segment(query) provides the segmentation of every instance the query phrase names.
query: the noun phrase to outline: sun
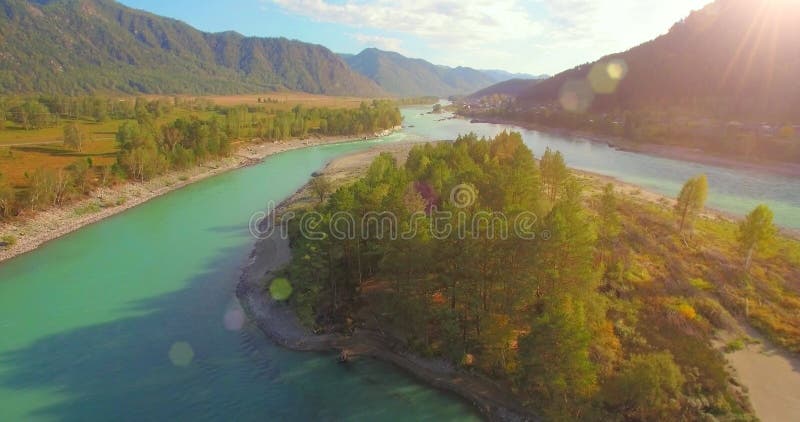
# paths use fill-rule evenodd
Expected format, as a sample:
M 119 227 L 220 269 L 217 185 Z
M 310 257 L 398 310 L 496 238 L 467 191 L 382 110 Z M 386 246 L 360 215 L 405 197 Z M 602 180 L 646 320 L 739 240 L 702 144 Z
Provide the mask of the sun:
M 738 46 L 727 67 L 723 76 L 720 80 L 721 84 L 734 79 L 744 80 L 751 71 L 758 61 L 755 57 L 767 55 L 767 60 L 761 61 L 761 66 L 766 66 L 767 74 L 771 75 L 776 69 L 776 63 L 782 54 L 790 50 L 787 45 L 793 45 L 793 40 L 786 39 L 783 35 L 792 27 L 800 23 L 800 0 L 757 0 L 738 3 L 738 12 L 744 15 L 749 24 L 738 40 Z M 768 86 L 771 81 L 769 76 L 765 82 Z

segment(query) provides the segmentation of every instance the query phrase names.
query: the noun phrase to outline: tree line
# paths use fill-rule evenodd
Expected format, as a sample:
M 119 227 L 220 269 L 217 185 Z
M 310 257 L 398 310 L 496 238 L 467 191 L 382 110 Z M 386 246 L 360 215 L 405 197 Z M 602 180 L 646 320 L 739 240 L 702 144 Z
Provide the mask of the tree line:
M 396 103 L 388 100 L 374 100 L 370 102 L 362 102 L 359 107 L 350 109 L 309 108 L 298 105 L 289 110 L 277 110 L 264 107 L 240 106 L 227 109 L 223 112 L 225 116 L 226 128 L 233 137 L 256 137 L 268 140 L 283 140 L 295 137 L 320 136 L 338 136 L 371 135 L 379 131 L 401 125 L 402 117 Z
M 212 103 L 199 99 L 188 99 L 179 97 L 148 99 L 142 97 L 130 98 L 120 98 L 93 96 L 76 97 L 57 95 L 41 95 L 26 97 L 0 97 L 0 130 L 6 127 L 6 121 L 26 130 L 31 130 L 57 126 L 63 121 L 83 120 L 97 122 L 104 122 L 110 120 L 118 120 L 137 119 L 147 115 L 157 119 L 170 113 L 177 108 L 194 111 L 208 110 L 212 109 Z

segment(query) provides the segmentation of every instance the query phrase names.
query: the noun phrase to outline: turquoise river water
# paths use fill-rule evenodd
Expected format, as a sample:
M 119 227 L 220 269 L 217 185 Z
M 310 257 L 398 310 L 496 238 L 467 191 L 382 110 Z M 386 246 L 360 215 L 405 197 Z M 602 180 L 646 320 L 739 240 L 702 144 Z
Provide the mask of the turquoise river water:
M 507 128 L 503 125 L 471 124 L 462 120 L 438 121 L 439 116 L 420 114 L 428 108 L 404 108 L 405 124 L 415 126 L 380 140 L 321 146 L 287 152 L 270 157 L 261 164 L 220 175 L 179 190 L 44 245 L 40 249 L 0 264 L 0 421 L 37 420 L 89 421 L 94 420 L 469 420 L 478 418 L 469 406 L 453 396 L 428 388 L 388 365 L 365 359 L 350 365 L 337 365 L 332 355 L 290 352 L 274 345 L 249 324 L 242 324 L 233 289 L 253 243 L 247 227 L 251 213 L 263 209 L 268 200 L 280 201 L 304 183 L 311 173 L 333 158 L 384 142 L 450 138 L 470 130 L 486 136 Z M 523 130 L 527 144 L 539 155 L 546 144 L 563 151 L 572 166 L 614 176 L 671 195 L 689 175 L 704 171 L 710 176 L 712 206 L 739 214 L 760 200 L 771 205 L 782 225 L 800 227 L 800 193 L 794 180 L 777 176 L 737 171 L 627 153 L 577 139 L 561 138 Z

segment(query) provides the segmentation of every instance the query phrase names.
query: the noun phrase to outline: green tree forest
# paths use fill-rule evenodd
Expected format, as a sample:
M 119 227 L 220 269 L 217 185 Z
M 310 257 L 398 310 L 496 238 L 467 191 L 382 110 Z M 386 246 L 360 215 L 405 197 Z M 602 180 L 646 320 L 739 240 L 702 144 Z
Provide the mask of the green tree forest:
M 398 348 L 426 356 L 443 357 L 469 371 L 481 373 L 501 382 L 550 419 L 563 420 L 749 420 L 746 394 L 730 383 L 721 355 L 710 343 L 711 333 L 744 312 L 740 286 L 733 288 L 723 281 L 743 273 L 718 274 L 703 249 L 722 254 L 724 262 L 743 262 L 742 250 L 751 251 L 770 221 L 761 217 L 750 217 L 737 238 L 736 226 L 699 219 L 690 229 L 704 232 L 688 249 L 685 235 L 679 229 L 683 215 L 668 207 L 646 206 L 615 193 L 612 185 L 594 187 L 565 167 L 560 153 L 548 151 L 539 163 L 517 133 L 503 133 L 490 140 L 471 135 L 460 136 L 455 142 L 415 146 L 402 166 L 387 152 L 376 158 L 363 177 L 330 193 L 329 185 L 315 196 L 316 219 L 325 234 L 315 239 L 300 235 L 298 224 L 289 226 L 294 259 L 284 272 L 295 288 L 289 300 L 305 323 L 319 331 L 375 330 Z M 779 298 L 755 292 L 766 287 L 762 276 L 750 294 L 761 294 L 761 312 L 752 322 L 784 344 L 800 345 L 800 332 L 778 334 L 797 320 L 788 314 L 800 301 L 797 290 L 782 292 Z M 787 278 L 797 275 L 797 242 L 782 244 L 786 258 L 758 258 L 760 271 L 767 267 Z M 391 236 L 392 226 L 374 224 L 341 226 L 336 217 L 347 212 L 358 223 L 364 216 L 385 212 L 396 214 L 399 234 L 416 227 L 413 236 Z M 489 235 L 511 228 L 512 222 L 528 210 L 539 216 L 530 226 L 533 237 Z M 441 211 L 452 212 L 444 222 L 464 230 L 462 235 L 436 236 Z M 466 187 L 475 195 L 466 203 L 453 201 L 450 191 Z M 772 321 L 763 320 L 768 306 Z M 492 218 L 502 212 L 506 220 Z

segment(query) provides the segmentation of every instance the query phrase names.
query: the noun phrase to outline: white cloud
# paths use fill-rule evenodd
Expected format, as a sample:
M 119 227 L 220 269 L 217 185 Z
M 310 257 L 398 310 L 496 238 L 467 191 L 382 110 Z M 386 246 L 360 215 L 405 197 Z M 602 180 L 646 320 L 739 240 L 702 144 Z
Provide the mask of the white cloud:
M 577 46 L 612 49 L 601 53 L 610 53 L 642 43 L 666 32 L 672 24 L 686 17 L 692 9 L 699 9 L 712 0 L 679 0 L 659 1 L 625 0 L 606 1 L 598 0 L 536 0 L 548 13 L 551 29 L 546 37 L 555 48 Z
M 475 46 L 483 43 L 524 38 L 532 36 L 540 30 L 540 26 L 530 19 L 521 1 L 476 0 L 472 1 L 446 0 L 442 1 L 426 0 L 399 2 L 392 0 L 377 0 L 370 2 L 347 0 L 342 3 L 334 3 L 324 0 L 272 0 L 278 5 L 288 12 L 305 16 L 318 21 L 338 23 L 356 27 L 379 29 L 404 33 L 418 36 L 435 45 L 448 45 Z
M 359 43 L 396 51 L 402 46 L 401 39 L 409 46 L 414 43 L 404 37 L 410 36 L 422 41 L 426 48 L 435 52 L 429 59 L 441 64 L 481 67 L 503 67 L 517 71 L 554 72 L 634 46 L 666 32 L 673 23 L 687 16 L 690 10 L 702 7 L 712 0 L 421 0 L 409 1 L 385 0 L 270 0 L 289 13 L 306 17 L 316 21 L 339 24 L 354 28 L 369 29 L 371 33 L 384 31 L 393 37 L 359 34 L 352 36 Z M 408 52 L 413 56 L 419 56 L 420 52 Z
M 405 54 L 402 45 L 402 40 L 395 38 L 364 34 L 362 33 L 357 33 L 355 34 L 351 34 L 352 38 L 356 40 L 360 44 L 371 47 L 376 47 L 383 50 L 392 51 Z

